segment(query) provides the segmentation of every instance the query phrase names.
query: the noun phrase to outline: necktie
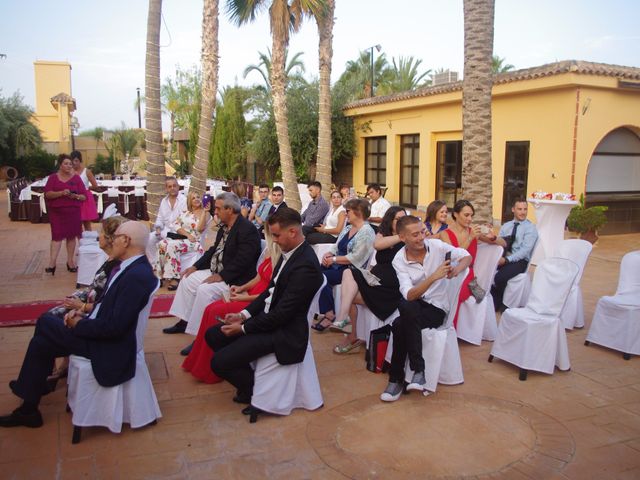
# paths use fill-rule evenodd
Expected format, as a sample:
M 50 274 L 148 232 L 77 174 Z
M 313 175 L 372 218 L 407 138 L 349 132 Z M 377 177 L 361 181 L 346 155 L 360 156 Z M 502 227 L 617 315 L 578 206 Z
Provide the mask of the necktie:
M 275 205 L 272 205 L 270 209 L 269 210 L 268 215 L 267 217 L 271 216 L 274 212 L 275 214 L 276 209 L 277 209 Z
M 511 250 L 513 249 L 513 245 L 515 241 L 516 237 L 516 234 L 519 224 L 520 223 L 514 222 L 514 226 L 511 234 L 509 238 L 509 250 Z

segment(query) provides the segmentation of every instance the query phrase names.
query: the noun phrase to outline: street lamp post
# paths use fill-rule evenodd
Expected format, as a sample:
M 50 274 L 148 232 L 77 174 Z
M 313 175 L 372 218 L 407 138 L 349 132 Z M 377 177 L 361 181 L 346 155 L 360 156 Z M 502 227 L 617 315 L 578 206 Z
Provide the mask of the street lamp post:
M 138 121 L 139 127 L 141 130 L 141 111 L 140 88 L 138 87 L 136 88 L 137 92 L 137 103 L 138 117 Z
M 374 74 L 374 51 L 373 53 L 374 47 L 380 53 L 382 46 L 379 44 L 367 48 L 370 50 L 371 64 L 371 80 L 370 97 L 374 97 L 374 79 L 375 81 Z

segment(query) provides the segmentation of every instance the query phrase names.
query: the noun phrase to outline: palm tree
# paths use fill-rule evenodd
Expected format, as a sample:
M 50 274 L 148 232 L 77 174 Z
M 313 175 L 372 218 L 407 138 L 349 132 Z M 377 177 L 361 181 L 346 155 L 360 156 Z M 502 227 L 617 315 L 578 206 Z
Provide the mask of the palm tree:
M 267 54 L 262 52 L 258 52 L 260 60 L 257 65 L 253 64 L 247 66 L 243 72 L 243 78 L 246 78 L 252 71 L 256 71 L 261 75 L 267 91 L 271 93 L 271 81 L 272 59 L 271 49 L 267 49 Z M 287 63 L 288 53 L 288 48 L 285 52 L 285 74 L 288 79 L 293 74 L 302 74 L 305 70 L 305 66 L 301 59 L 303 52 L 297 52 Z M 294 69 L 298 69 L 298 71 L 294 73 Z
M 389 71 L 388 78 L 385 78 L 379 87 L 378 92 L 382 95 L 391 93 L 408 91 L 413 90 L 430 82 L 431 68 L 425 71 L 421 74 L 418 69 L 423 60 L 416 59 L 412 56 L 406 57 L 400 56 L 397 63 L 395 57 L 392 60 L 392 65 Z
M 227 5 L 231 19 L 239 26 L 254 20 L 261 9 L 269 7 L 270 27 L 272 38 L 272 59 L 271 78 L 273 106 L 280 157 L 280 163 L 286 195 L 288 205 L 297 210 L 301 210 L 301 204 L 291 150 L 289 135 L 286 94 L 285 52 L 289 44 L 290 32 L 297 32 L 305 15 L 318 15 L 325 9 L 325 0 L 265 0 L 227 0 Z
M 465 197 L 473 199 L 476 216 L 480 221 L 493 222 L 492 208 L 491 115 L 491 95 L 493 79 L 492 62 L 494 27 L 494 0 L 463 0 L 464 16 L 464 48 L 463 113 L 462 187 Z
M 202 81 L 202 95 L 199 130 L 197 148 L 190 189 L 201 195 L 206 189 L 207 170 L 209 155 L 209 151 L 213 121 L 213 113 L 215 108 L 218 79 L 218 0 L 204 0 L 202 30 L 202 46 L 201 59 L 203 76 Z
M 316 163 L 316 178 L 324 187 L 322 191 L 325 199 L 329 200 L 331 193 L 329 188 L 332 182 L 331 168 L 332 164 L 332 152 L 331 137 L 332 133 L 331 118 L 331 88 L 330 79 L 333 53 L 332 44 L 335 4 L 335 0 L 326 0 L 326 11 L 316 17 L 319 35 L 319 100 L 318 147 Z
M 511 71 L 515 69 L 515 66 L 511 64 L 506 64 L 506 58 L 502 58 L 496 55 L 492 55 L 492 72 L 495 74 L 501 73 L 505 73 Z
M 147 155 L 146 163 L 147 175 L 147 202 L 150 221 L 154 222 L 157 215 L 160 202 L 164 192 L 165 166 L 162 139 L 162 125 L 160 95 L 160 53 L 159 49 L 162 0 L 149 0 L 146 49 L 145 72 L 145 139 Z
M 352 92 L 350 101 L 369 97 L 371 90 L 371 49 L 360 51 L 358 59 L 347 61 L 345 69 L 338 82 L 346 86 L 347 90 Z M 388 80 L 390 76 L 388 62 L 383 52 L 374 59 L 374 91 L 377 91 L 377 87 Z

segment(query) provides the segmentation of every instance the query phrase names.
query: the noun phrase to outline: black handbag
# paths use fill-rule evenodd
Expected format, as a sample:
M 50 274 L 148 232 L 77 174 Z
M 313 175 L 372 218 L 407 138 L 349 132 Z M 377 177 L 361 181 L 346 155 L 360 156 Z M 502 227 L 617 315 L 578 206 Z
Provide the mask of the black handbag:
M 391 331 L 391 325 L 387 324 L 370 332 L 369 343 L 365 356 L 367 370 L 376 373 L 386 372 L 388 368 L 385 364 L 385 358 Z
M 184 240 L 188 239 L 188 237 L 177 233 L 171 232 L 167 232 L 167 238 L 177 240 Z

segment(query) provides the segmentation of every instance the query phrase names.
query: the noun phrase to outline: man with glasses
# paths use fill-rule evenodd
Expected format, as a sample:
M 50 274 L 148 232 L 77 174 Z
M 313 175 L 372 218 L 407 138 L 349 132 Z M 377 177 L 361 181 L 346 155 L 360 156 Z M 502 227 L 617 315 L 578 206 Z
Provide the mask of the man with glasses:
M 94 375 L 98 384 L 104 387 L 110 387 L 122 384 L 135 376 L 136 352 L 136 328 L 139 314 L 147 304 L 150 296 L 159 284 L 144 253 L 148 238 L 148 227 L 144 223 L 132 221 L 124 223 L 117 229 L 113 239 L 112 256 L 122 262 L 112 270 L 103 294 L 96 302 L 89 316 L 77 310 L 70 310 L 63 319 L 53 314 L 44 314 L 38 320 L 33 337 L 29 344 L 18 378 L 8 384 L 15 395 L 23 399 L 23 404 L 10 414 L 0 417 L 0 427 L 26 426 L 34 429 L 43 425 L 42 416 L 38 408 L 42 396 L 46 391 L 46 379 L 51 372 L 56 358 L 73 354 L 88 358 L 91 362 Z
M 241 215 L 241 207 L 239 199 L 234 193 L 225 192 L 218 195 L 215 200 L 215 213 L 221 223 L 215 242 L 193 266 L 184 271 L 169 312 L 180 320 L 175 324 L 162 330 L 166 334 L 187 333 L 195 336 L 198 331 L 205 308 L 212 302 L 220 299 L 229 294 L 230 285 L 243 285 L 256 276 L 256 264 L 261 251 L 261 244 L 259 235 L 253 224 Z M 181 351 L 181 355 L 188 355 L 192 346 L 192 343 Z
M 265 184 L 260 184 L 258 192 L 259 192 L 260 202 L 256 203 L 251 210 L 248 218 L 254 225 L 257 229 L 261 229 L 269 214 L 272 204 L 268 197 L 269 197 L 269 187 Z

